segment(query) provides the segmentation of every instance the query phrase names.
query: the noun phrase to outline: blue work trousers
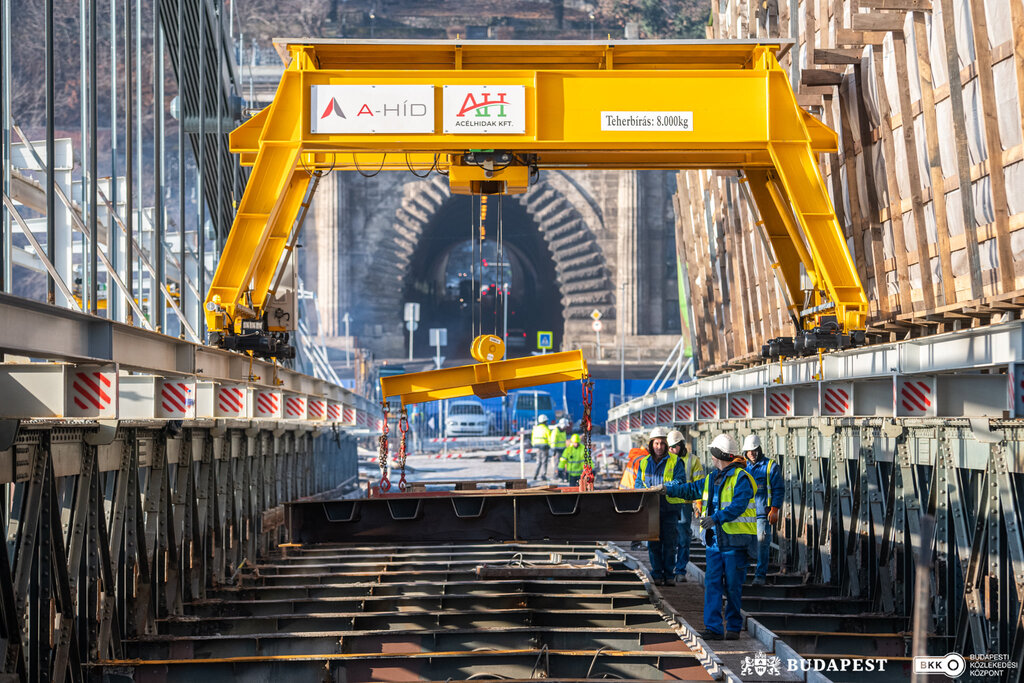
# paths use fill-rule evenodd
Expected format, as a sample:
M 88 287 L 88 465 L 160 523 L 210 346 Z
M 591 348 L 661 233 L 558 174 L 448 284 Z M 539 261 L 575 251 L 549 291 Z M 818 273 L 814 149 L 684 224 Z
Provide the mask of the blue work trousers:
M 721 549 L 716 545 L 706 547 L 706 558 L 704 613 L 704 624 L 706 629 L 719 634 L 723 633 L 722 611 L 723 607 L 723 591 L 726 599 L 725 614 L 725 629 L 732 632 L 742 631 L 743 619 L 741 612 L 742 588 L 747 568 L 748 555 L 746 549 Z
M 690 556 L 690 549 L 692 538 L 692 525 L 693 509 L 691 503 L 686 503 L 682 506 L 680 520 L 678 526 L 678 535 L 679 543 L 675 566 L 675 574 L 686 574 L 686 569 Z
M 755 571 L 755 578 L 760 577 L 765 579 L 767 572 L 771 545 L 774 529 L 765 517 L 757 517 L 757 540 L 758 546 L 757 559 L 757 563 Z
M 659 534 L 660 540 L 648 542 L 649 559 L 651 566 L 653 580 L 663 580 L 667 578 L 674 578 L 673 570 L 676 557 L 679 540 L 678 530 L 679 526 L 679 517 L 674 514 L 666 514 L 663 509 L 660 520 Z

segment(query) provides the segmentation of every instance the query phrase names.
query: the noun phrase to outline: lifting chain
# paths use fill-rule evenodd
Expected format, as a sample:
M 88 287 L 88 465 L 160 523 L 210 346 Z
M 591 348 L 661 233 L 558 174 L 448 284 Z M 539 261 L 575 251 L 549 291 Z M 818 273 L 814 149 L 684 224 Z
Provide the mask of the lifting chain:
M 579 491 L 593 491 L 595 478 L 593 466 L 591 446 L 592 430 L 592 424 L 591 415 L 593 395 L 593 382 L 586 372 L 581 379 L 583 413 L 581 424 L 583 431 L 584 453 L 584 467 L 579 482 Z
M 406 474 L 405 470 L 407 454 L 407 436 L 409 429 L 408 417 L 406 407 L 402 406 L 398 425 L 400 433 L 400 443 L 397 461 L 401 469 L 400 479 L 398 485 L 400 492 L 405 492 L 408 487 L 406 480 Z
M 382 401 L 383 419 L 382 433 L 379 437 L 378 462 L 381 472 L 381 478 L 379 486 L 380 493 L 385 493 L 389 491 L 391 486 L 388 476 L 388 461 L 389 449 L 388 442 L 389 426 L 388 419 L 389 415 L 388 406 L 388 402 L 386 399 Z

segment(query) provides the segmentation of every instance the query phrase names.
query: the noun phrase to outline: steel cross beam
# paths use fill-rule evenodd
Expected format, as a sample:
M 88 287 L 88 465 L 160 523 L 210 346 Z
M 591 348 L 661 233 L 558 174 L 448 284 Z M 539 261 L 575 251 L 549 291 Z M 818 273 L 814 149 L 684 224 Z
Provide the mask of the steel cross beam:
M 767 242 L 794 302 L 805 302 L 799 276 L 801 265 L 812 281 L 808 311 L 796 311 L 805 326 L 814 327 L 821 312 L 833 313 L 846 333 L 864 330 L 868 302 L 817 165 L 817 154 L 837 152 L 837 134 L 799 107 L 776 54 L 790 45 L 779 41 L 637 41 L 564 44 L 496 41 L 398 42 L 300 39 L 276 43 L 287 66 L 272 104 L 230 134 L 231 148 L 253 170 L 207 296 L 208 329 L 238 335 L 244 318 L 260 317 L 312 173 L 334 170 L 435 170 L 447 174 L 454 193 L 524 193 L 538 169 L 600 168 L 605 169 L 739 169 L 747 172 Z

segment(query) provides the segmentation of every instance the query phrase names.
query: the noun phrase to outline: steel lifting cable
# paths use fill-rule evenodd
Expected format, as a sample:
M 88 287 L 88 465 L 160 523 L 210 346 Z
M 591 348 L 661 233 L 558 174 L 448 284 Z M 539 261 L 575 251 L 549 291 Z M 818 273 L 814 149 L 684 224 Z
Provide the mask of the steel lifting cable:
M 495 320 L 494 324 L 495 336 L 499 336 L 507 344 L 507 330 L 501 328 L 502 334 L 498 335 L 499 326 L 498 322 L 500 309 L 499 304 L 499 295 L 507 308 L 507 292 L 505 292 L 504 273 L 503 223 L 503 195 L 498 195 L 497 234 L 496 254 L 497 258 L 497 269 L 498 275 L 496 279 L 498 291 L 495 296 L 495 310 L 494 314 Z
M 389 426 L 388 422 L 389 408 L 387 399 L 382 400 L 382 408 L 384 416 L 382 429 L 382 433 L 379 437 L 378 462 L 381 472 L 381 477 L 379 487 L 380 493 L 387 493 L 390 489 L 391 485 L 388 475 L 388 442 Z
M 584 373 L 581 379 L 583 412 L 581 423 L 583 428 L 584 452 L 584 467 L 579 480 L 579 491 L 593 491 L 595 478 L 592 465 L 591 445 L 592 435 L 592 423 L 591 416 L 593 396 L 593 382 L 588 373 Z
M 470 227 L 471 249 L 470 269 L 471 281 L 471 298 L 470 302 L 471 312 L 471 338 L 477 337 L 476 326 L 477 300 L 476 281 L 476 214 L 474 204 L 476 200 L 475 195 L 470 195 Z

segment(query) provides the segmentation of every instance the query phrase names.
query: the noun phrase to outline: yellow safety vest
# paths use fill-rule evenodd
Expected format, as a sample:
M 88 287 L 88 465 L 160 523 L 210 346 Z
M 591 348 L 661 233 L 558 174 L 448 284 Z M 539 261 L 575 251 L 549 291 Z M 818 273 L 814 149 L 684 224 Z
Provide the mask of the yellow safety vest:
M 578 476 L 582 473 L 585 463 L 585 455 L 583 443 L 575 445 L 570 445 L 565 448 L 559 462 L 559 468 L 565 469 L 571 476 Z
M 766 468 L 766 508 L 772 507 L 772 495 L 771 478 L 772 466 L 775 464 L 773 460 L 769 459 Z
M 677 462 L 677 457 L 674 453 L 669 453 L 667 462 L 664 471 L 663 482 L 668 482 L 673 481 L 674 470 Z M 647 488 L 645 476 L 648 461 L 653 457 L 649 456 L 642 459 L 639 466 L 639 479 L 642 484 L 642 488 Z M 687 502 L 685 499 L 666 496 L 667 502 L 675 504 Z
M 740 471 L 750 480 L 753 491 L 745 511 L 733 521 L 722 523 L 722 529 L 727 534 L 747 534 L 756 536 L 757 532 L 755 498 L 757 487 L 753 477 L 741 467 L 735 467 L 733 473 L 727 477 L 720 493 L 718 510 L 722 510 L 728 507 L 732 500 L 735 487 Z M 710 474 L 705 477 L 705 482 L 702 499 L 703 509 L 708 510 L 710 482 L 711 477 L 715 474 Z
M 549 432 L 548 445 L 554 449 L 564 449 L 566 445 L 566 433 L 559 428 L 556 427 Z
M 531 436 L 531 443 L 534 447 L 547 445 L 549 437 L 549 430 L 547 426 L 539 423 L 534 426 Z

